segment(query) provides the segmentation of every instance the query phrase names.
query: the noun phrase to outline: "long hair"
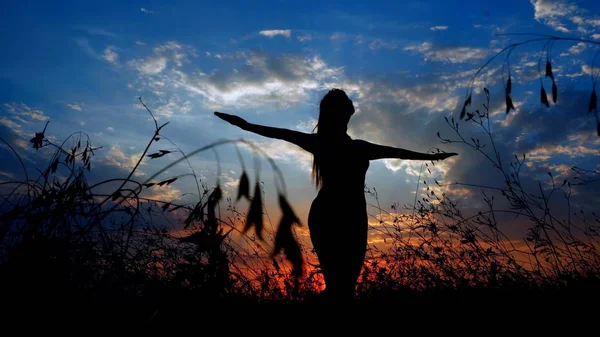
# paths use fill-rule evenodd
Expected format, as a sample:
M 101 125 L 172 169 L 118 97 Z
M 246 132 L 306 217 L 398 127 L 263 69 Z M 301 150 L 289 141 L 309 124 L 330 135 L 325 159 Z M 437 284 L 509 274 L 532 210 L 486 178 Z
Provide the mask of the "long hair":
M 342 89 L 333 88 L 323 98 L 320 103 L 320 108 L 318 121 L 316 127 L 319 143 L 318 147 L 313 156 L 313 163 L 312 174 L 313 180 L 317 188 L 323 184 L 323 176 L 328 174 L 327 168 L 323 164 L 323 156 L 327 155 L 323 150 L 333 143 L 332 141 L 346 136 L 347 125 L 351 116 L 355 113 L 353 102 Z

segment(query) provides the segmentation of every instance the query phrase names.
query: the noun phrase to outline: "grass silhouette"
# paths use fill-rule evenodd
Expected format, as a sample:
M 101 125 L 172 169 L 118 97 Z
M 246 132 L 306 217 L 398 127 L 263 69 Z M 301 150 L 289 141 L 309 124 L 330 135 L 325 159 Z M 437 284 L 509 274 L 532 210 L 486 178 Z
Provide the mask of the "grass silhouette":
M 64 304 L 82 319 L 93 321 L 104 319 L 145 324 L 162 322 L 210 304 L 266 304 L 319 303 L 322 280 L 317 267 L 306 263 L 315 254 L 296 239 L 293 209 L 287 202 L 284 178 L 274 162 L 252 144 L 243 140 L 218 141 L 187 154 L 182 151 L 160 150 L 150 153 L 151 146 L 166 138 L 160 132 L 167 124 L 159 126 L 153 116 L 155 131 L 138 161 L 126 177 L 116 177 L 92 184 L 86 179 L 94 156 L 99 150 L 84 132 L 73 133 L 60 144 L 51 142 L 46 135 L 48 125 L 30 141 L 37 151 L 54 151 L 47 166 L 37 177 L 30 177 L 22 161 L 25 179 L 1 182 L 3 200 L 0 209 L 0 289 L 9 303 L 24 306 L 41 315 L 52 315 L 52 307 Z M 549 188 L 525 186 L 519 177 L 526 158 L 517 156 L 508 166 L 500 161 L 489 122 L 489 92 L 485 89 L 486 105 L 464 121 L 484 131 L 485 139 L 466 139 L 454 118 L 446 118 L 452 136 L 438 135 L 443 143 L 457 143 L 487 158 L 490 166 L 504 178 L 498 186 L 470 186 L 468 182 L 451 184 L 481 188 L 484 207 L 475 211 L 462 209 L 442 188 L 450 185 L 438 183 L 430 169 L 433 162 L 424 165 L 415 203 L 409 206 L 393 205 L 388 211 L 380 205 L 376 189 L 366 187 L 365 192 L 372 199 L 371 229 L 383 237 L 385 249 L 371 245 L 356 291 L 356 303 L 386 303 L 431 304 L 461 301 L 469 303 L 507 302 L 514 300 L 573 300 L 595 296 L 600 285 L 599 217 L 597 213 L 586 214 L 568 203 L 574 186 L 594 183 L 600 176 L 600 172 L 574 167 L 575 180 L 558 182 L 549 174 Z M 274 227 L 263 202 L 265 192 L 257 176 L 253 189 L 243 164 L 237 199 L 247 199 L 250 205 L 248 212 L 240 211 L 232 199 L 223 200 L 219 181 L 212 187 L 198 178 L 187 158 L 219 146 L 245 144 L 269 160 L 274 171 L 276 192 L 286 220 Z M 196 183 L 198 199 L 195 204 L 181 204 L 176 201 L 144 198 L 141 191 L 164 188 L 183 176 L 157 179 L 166 169 L 180 163 L 187 163 Z M 182 157 L 144 181 L 138 181 L 135 174 L 142 160 L 156 160 L 172 152 L 178 152 Z M 507 223 L 516 219 L 528 230 L 523 241 L 505 234 Z M 552 208 L 557 197 L 570 207 L 565 215 Z M 19 153 L 5 142 L 19 160 Z

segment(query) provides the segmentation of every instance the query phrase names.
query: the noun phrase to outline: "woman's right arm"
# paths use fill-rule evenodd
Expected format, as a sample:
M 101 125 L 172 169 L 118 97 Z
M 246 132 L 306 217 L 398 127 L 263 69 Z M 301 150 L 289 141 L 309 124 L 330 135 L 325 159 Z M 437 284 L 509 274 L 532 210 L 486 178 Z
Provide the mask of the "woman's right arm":
M 311 134 L 303 133 L 298 131 L 255 124 L 250 123 L 238 116 L 215 112 L 214 114 L 218 117 L 228 122 L 233 125 L 237 126 L 244 130 L 258 134 L 265 137 L 284 140 L 294 144 L 312 153 L 314 149 L 312 142 L 313 138 Z

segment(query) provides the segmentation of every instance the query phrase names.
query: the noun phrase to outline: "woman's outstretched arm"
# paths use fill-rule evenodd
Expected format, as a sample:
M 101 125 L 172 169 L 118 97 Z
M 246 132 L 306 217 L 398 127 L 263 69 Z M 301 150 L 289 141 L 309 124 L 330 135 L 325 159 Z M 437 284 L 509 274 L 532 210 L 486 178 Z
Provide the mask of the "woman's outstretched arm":
M 218 112 L 213 112 L 216 116 L 228 122 L 233 125 L 237 126 L 244 130 L 258 134 L 265 137 L 284 140 L 299 146 L 304 149 L 310 152 L 313 152 L 312 139 L 311 135 L 297 131 L 281 128 L 272 127 L 250 123 L 238 116 L 226 114 Z
M 361 147 L 361 152 L 370 160 L 374 160 L 388 158 L 411 160 L 443 160 L 449 157 L 459 155 L 456 153 L 439 153 L 431 154 L 419 152 L 382 145 L 375 144 L 362 140 L 360 141 Z

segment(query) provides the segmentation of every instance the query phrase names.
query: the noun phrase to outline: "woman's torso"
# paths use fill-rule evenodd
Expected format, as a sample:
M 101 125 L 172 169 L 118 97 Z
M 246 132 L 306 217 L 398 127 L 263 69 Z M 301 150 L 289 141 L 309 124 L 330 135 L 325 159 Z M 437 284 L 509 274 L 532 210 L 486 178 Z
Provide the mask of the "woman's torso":
M 318 147 L 320 157 L 321 171 L 323 178 L 322 185 L 314 202 L 311 211 L 314 213 L 318 208 L 320 213 L 324 212 L 323 207 L 327 208 L 329 212 L 335 213 L 338 218 L 339 216 L 355 218 L 358 216 L 362 219 L 366 216 L 366 203 L 364 191 L 366 173 L 369 166 L 369 160 L 361 152 L 357 142 L 349 138 L 328 144 L 323 144 Z

